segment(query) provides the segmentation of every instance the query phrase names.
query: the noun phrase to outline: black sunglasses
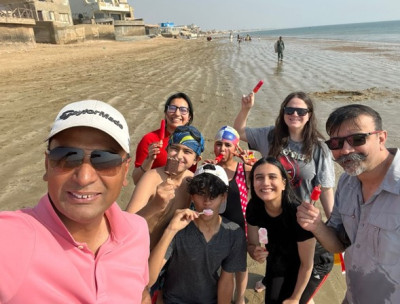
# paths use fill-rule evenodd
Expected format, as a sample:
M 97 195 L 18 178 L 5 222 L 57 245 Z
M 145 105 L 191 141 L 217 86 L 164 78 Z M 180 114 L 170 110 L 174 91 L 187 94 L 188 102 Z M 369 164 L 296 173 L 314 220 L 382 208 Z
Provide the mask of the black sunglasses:
M 287 107 L 284 107 L 284 113 L 288 115 L 293 115 L 295 111 L 296 112 L 298 116 L 305 116 L 308 112 L 309 114 L 310 110 L 306 108 Z
M 345 137 L 334 137 L 326 141 L 325 142 L 330 150 L 335 150 L 342 149 L 344 144 L 345 139 L 350 146 L 354 147 L 361 146 L 365 144 L 366 143 L 366 139 L 369 135 L 376 134 L 382 132 L 381 130 L 377 130 L 379 131 L 375 131 L 366 133 L 358 133 L 349 135 Z
M 110 176 L 117 174 L 119 171 L 121 164 L 126 161 L 130 157 L 128 153 L 124 159 L 119 154 L 101 150 L 94 150 L 89 154 L 85 154 L 85 151 L 83 149 L 71 147 L 57 147 L 46 151 L 49 158 L 51 167 L 56 168 L 64 172 L 72 170 L 82 165 L 85 155 L 90 155 L 90 162 L 93 168 L 101 174 L 101 175 Z
M 188 107 L 180 106 L 180 107 L 173 105 L 168 105 L 167 108 L 167 112 L 171 113 L 175 113 L 177 110 L 178 108 L 180 112 L 183 115 L 185 115 L 189 113 L 189 109 Z

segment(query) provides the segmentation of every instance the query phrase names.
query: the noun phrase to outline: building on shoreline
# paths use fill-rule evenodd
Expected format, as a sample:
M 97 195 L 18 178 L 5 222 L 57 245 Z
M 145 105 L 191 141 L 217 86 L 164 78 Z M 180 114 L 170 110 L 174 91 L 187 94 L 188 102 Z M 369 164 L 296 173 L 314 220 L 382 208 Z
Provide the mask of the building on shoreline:
M 134 9 L 129 5 L 127 0 L 69 0 L 70 6 L 71 6 L 72 16 L 75 24 L 80 23 L 103 23 L 113 24 L 114 21 L 130 21 L 134 20 Z

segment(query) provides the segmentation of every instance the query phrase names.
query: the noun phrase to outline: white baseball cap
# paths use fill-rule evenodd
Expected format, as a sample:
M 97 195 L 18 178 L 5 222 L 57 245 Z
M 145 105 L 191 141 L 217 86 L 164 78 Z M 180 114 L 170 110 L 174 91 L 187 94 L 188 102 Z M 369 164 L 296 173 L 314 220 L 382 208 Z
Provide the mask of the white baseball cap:
M 204 164 L 196 169 L 194 176 L 196 176 L 205 173 L 211 174 L 217 177 L 224 182 L 224 183 L 228 188 L 229 186 L 229 180 L 225 171 L 221 166 L 217 165 Z M 225 201 L 220 204 L 219 212 L 220 214 L 225 212 L 226 208 L 226 201 Z
M 122 148 L 125 152 L 130 153 L 130 140 L 128 126 L 125 119 L 121 113 L 109 104 L 96 100 L 85 100 L 68 104 L 59 112 L 46 140 L 48 140 L 55 135 L 62 131 L 70 128 L 83 126 L 84 127 L 91 127 L 102 131 L 111 136 Z

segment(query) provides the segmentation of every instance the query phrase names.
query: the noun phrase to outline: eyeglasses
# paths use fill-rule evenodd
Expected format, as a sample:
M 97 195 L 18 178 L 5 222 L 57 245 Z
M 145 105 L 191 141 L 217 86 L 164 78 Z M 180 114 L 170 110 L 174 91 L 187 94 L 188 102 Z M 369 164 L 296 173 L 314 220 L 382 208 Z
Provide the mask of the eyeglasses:
M 288 107 L 284 107 L 284 113 L 288 115 L 293 115 L 295 111 L 296 112 L 298 116 L 305 116 L 308 112 L 309 114 L 310 110 L 306 108 L 302 108 Z
M 334 137 L 326 141 L 325 142 L 330 150 L 338 150 L 343 148 L 344 143 L 345 139 L 350 146 L 354 147 L 361 146 L 365 144 L 366 143 L 366 139 L 369 135 L 376 134 L 382 132 L 381 130 L 377 130 L 379 131 L 375 131 L 366 133 L 358 133 L 349 135 L 345 137 Z
M 50 166 L 58 169 L 64 172 L 72 170 L 82 165 L 85 155 L 90 155 L 90 162 L 93 168 L 100 174 L 106 176 L 112 176 L 118 173 L 121 165 L 125 161 L 130 158 L 129 153 L 124 159 L 119 154 L 106 151 L 98 150 L 94 150 L 89 154 L 85 154 L 84 150 L 79 148 L 69 147 L 57 147 L 46 151 L 46 152 L 50 161 Z
M 176 113 L 177 109 L 179 109 L 180 113 L 183 115 L 185 115 L 189 113 L 189 109 L 188 107 L 180 106 L 180 107 L 173 105 L 168 105 L 167 108 L 167 112 L 172 113 Z

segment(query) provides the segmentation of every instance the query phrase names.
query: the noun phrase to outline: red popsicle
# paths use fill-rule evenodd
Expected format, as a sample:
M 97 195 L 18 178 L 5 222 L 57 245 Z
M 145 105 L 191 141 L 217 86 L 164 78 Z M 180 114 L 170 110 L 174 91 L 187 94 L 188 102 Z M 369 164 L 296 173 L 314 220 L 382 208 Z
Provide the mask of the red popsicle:
M 254 87 L 253 92 L 253 93 L 257 93 L 259 89 L 260 89 L 264 82 L 262 81 L 264 80 L 260 80 L 256 86 Z
M 313 203 L 313 206 L 318 199 L 319 199 L 321 192 L 321 185 L 317 185 L 319 186 L 315 186 L 312 192 L 310 197 L 312 205 Z
M 217 164 L 222 160 L 223 156 L 224 155 L 220 154 L 215 158 L 215 163 Z
M 163 119 L 161 120 L 160 131 L 160 140 L 163 140 L 165 136 L 165 119 Z

